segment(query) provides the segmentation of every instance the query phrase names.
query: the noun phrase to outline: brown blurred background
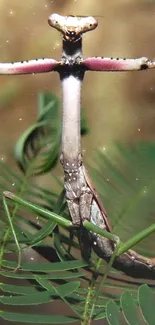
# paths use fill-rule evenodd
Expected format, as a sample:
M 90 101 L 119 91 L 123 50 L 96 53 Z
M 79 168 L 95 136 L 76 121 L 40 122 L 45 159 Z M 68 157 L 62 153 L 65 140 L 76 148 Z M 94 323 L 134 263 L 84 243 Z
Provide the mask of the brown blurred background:
M 51 13 L 55 12 L 65 15 L 72 14 L 97 16 L 100 25 L 96 30 L 83 36 L 83 51 L 85 56 L 125 57 L 132 58 L 144 56 L 151 58 L 155 57 L 155 0 L 111 0 L 107 1 L 99 0 L 28 0 L 0 0 L 0 62 L 8 62 L 33 59 L 34 58 L 49 57 L 58 59 L 61 55 L 61 37 L 58 32 L 48 26 L 47 19 Z M 85 77 L 82 94 L 82 105 L 85 109 L 91 133 L 83 139 L 84 158 L 87 162 L 93 155 L 94 150 L 99 147 L 109 147 L 114 140 L 131 141 L 138 139 L 155 139 L 155 70 L 151 71 L 115 73 L 88 72 Z M 58 74 L 54 73 L 23 76 L 0 76 L 0 159 L 16 169 L 13 157 L 13 147 L 22 132 L 36 119 L 37 111 L 37 94 L 42 91 L 50 91 L 55 93 L 61 98 L 61 89 Z

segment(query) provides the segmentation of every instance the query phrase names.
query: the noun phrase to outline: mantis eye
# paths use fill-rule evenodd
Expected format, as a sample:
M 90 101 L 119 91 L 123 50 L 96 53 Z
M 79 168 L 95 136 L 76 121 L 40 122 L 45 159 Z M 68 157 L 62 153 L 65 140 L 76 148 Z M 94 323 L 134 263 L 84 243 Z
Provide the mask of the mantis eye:
M 59 15 L 57 14 L 53 14 L 49 16 L 48 21 L 49 25 L 57 29 L 60 29 L 61 20 Z

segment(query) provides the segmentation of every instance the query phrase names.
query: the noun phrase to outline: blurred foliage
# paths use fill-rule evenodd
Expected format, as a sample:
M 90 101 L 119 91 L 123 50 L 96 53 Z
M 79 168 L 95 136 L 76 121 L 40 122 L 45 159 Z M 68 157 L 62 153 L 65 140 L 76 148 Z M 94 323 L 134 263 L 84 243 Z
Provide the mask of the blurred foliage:
M 82 324 L 87 324 L 90 318 L 95 320 L 104 319 L 111 325 L 122 324 L 123 320 L 128 324 L 141 324 L 141 320 L 145 319 L 148 324 L 154 324 L 154 294 L 148 286 L 142 285 L 137 290 L 137 283 L 133 280 L 114 270 L 111 270 L 105 283 L 100 282 L 107 267 L 104 262 L 98 259 L 94 253 L 89 264 L 80 258 L 79 245 L 77 239 L 77 231 L 74 230 L 71 237 L 71 229 L 60 226 L 55 222 L 60 216 L 69 222 L 70 218 L 65 202 L 62 182 L 50 172 L 57 164 L 59 154 L 60 138 L 59 104 L 56 96 L 49 93 L 43 93 L 39 95 L 38 110 L 38 119 L 20 138 L 15 149 L 15 158 L 22 172 L 18 174 L 0 162 L 0 185 L 1 193 L 5 190 L 11 190 L 13 185 L 19 198 L 29 200 L 37 209 L 29 207 L 28 211 L 21 205 L 8 199 L 7 201 L 13 226 L 10 230 L 10 224 L 3 207 L 1 205 L 0 228 L 0 247 L 1 283 L 0 287 L 3 293 L 0 298 L 1 306 L 0 317 L 10 322 L 14 321 L 26 323 L 39 323 L 46 324 L 59 323 L 63 324 L 75 323 L 83 319 Z M 155 184 L 154 180 L 155 150 L 155 143 L 139 143 L 133 144 L 115 144 L 112 151 L 104 150 L 97 150 L 95 157 L 95 167 L 91 168 L 91 172 L 102 199 L 109 213 L 114 232 L 121 232 L 124 238 L 127 232 L 130 238 L 130 228 L 134 228 L 135 233 L 149 225 L 153 220 L 155 210 L 154 201 Z M 56 300 L 60 300 L 68 306 L 70 311 L 68 316 L 61 315 L 44 315 L 39 312 L 30 313 L 28 307 L 35 305 L 50 303 L 50 307 Z M 20 270 L 12 272 L 17 266 L 17 262 L 11 261 L 11 253 L 18 250 L 15 244 L 15 234 L 18 240 L 23 254 L 30 247 L 44 258 L 39 262 L 27 262 L 22 261 Z M 38 186 L 32 177 L 48 173 L 51 184 L 51 190 Z M 145 246 L 141 251 L 148 255 L 153 252 L 152 237 L 150 235 Z M 81 134 L 87 134 L 88 130 L 86 119 L 82 117 Z M 22 306 L 22 312 L 15 309 L 11 310 L 11 306 Z M 58 184 L 61 191 L 59 195 L 54 188 L 54 184 Z M 96 265 L 100 267 L 96 275 Z M 137 307 L 141 314 L 141 319 L 137 311 Z M 24 279 L 26 284 L 22 285 Z M 96 295 L 98 299 L 94 301 Z M 5 284 L 9 280 L 9 284 Z

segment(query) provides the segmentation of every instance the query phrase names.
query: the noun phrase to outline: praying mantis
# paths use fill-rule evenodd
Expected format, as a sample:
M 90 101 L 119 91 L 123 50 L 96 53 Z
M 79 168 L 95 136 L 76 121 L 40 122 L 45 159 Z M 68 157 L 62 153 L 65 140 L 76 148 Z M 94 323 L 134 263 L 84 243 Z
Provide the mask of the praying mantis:
M 86 71 L 126 71 L 143 70 L 155 68 L 155 60 L 150 61 L 147 57 L 143 57 L 136 59 L 126 59 L 97 57 L 83 58 L 82 51 L 82 34 L 91 31 L 96 28 L 98 24 L 95 18 L 91 17 L 77 16 L 62 16 L 57 14 L 53 14 L 48 18 L 49 25 L 59 31 L 62 35 L 62 56 L 60 60 L 50 59 L 39 59 L 27 61 L 11 63 L 0 63 L 0 74 L 23 74 L 42 73 L 54 71 L 59 73 L 62 87 L 62 104 L 63 108 L 62 125 L 62 135 L 60 159 L 64 172 L 64 183 L 65 195 L 73 226 L 77 228 L 82 257 L 89 261 L 92 247 L 98 256 L 108 263 L 113 255 L 113 267 L 133 277 L 155 279 L 155 258 L 150 259 L 142 256 L 129 249 L 155 230 L 155 224 L 141 232 L 131 240 L 130 240 L 121 247 L 118 237 L 112 234 L 106 211 L 99 200 L 98 196 L 93 187 L 83 163 L 81 151 L 80 118 L 81 101 L 80 100 L 82 82 Z M 13 200 L 26 206 L 30 206 L 36 211 L 42 212 L 46 213 L 45 209 L 38 208 L 24 200 L 20 201 L 13 193 L 8 192 L 4 192 L 2 197 Z M 59 219 L 54 220 L 59 224 Z

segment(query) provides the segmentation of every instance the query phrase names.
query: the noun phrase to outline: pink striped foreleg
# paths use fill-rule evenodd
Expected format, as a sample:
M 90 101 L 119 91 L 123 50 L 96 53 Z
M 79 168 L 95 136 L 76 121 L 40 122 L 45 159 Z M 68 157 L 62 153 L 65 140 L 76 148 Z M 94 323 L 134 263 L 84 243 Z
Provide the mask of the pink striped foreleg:
M 86 68 L 86 70 L 101 71 L 128 71 L 141 70 L 145 70 L 149 68 L 155 68 L 155 60 L 152 61 L 147 58 L 148 57 L 143 57 L 135 59 L 129 59 L 111 58 L 93 57 L 89 57 L 91 58 L 86 58 L 82 60 L 81 60 L 80 64 Z
M 39 59 L 26 61 L 9 63 L 0 63 L 0 74 L 27 74 L 40 73 L 49 72 L 55 69 L 60 63 L 57 61 L 53 59 L 49 59 L 48 58 L 44 59 Z

